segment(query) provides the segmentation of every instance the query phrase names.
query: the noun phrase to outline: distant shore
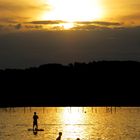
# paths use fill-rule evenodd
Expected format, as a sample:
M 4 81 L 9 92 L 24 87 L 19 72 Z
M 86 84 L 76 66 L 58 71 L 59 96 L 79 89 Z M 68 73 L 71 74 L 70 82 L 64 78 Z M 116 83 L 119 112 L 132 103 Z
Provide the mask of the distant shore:
M 67 65 L 55 64 L 45 64 L 37 67 L 33 67 L 25 69 L 10 69 L 0 70 L 0 77 L 1 81 L 0 86 L 1 95 L 0 102 L 0 107 L 15 106 L 140 106 L 140 90 L 139 86 L 140 74 L 140 62 L 130 61 L 100 61 L 96 62 L 94 61 L 89 63 L 77 63 Z

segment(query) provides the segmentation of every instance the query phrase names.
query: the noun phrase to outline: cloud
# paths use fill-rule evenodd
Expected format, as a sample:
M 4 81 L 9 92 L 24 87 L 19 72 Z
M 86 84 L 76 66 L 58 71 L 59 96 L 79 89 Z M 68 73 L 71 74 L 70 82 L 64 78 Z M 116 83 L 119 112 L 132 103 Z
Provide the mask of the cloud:
M 13 23 L 11 20 L 10 24 L 3 24 L 3 28 L 2 26 L 1 30 L 6 31 L 23 30 L 27 30 L 25 31 L 34 30 L 43 30 L 43 28 L 46 32 L 48 29 L 48 31 L 52 30 L 50 31 L 56 31 L 65 30 L 64 26 L 63 25 L 63 24 L 67 24 L 68 22 L 60 20 L 46 20 L 42 21 L 38 21 L 24 22 L 18 22 L 14 21 Z M 117 22 L 113 22 L 97 21 L 78 21 L 80 22 L 75 22 L 73 27 L 69 30 L 89 30 L 87 31 L 98 29 L 96 30 L 101 29 L 111 29 L 115 28 L 122 29 L 126 27 L 121 23 Z
M 32 5 L 25 2 L 26 3 L 20 2 L 22 3 L 18 2 L 19 3 L 13 2 L 4 1 L 0 3 L 0 11 L 11 11 L 9 12 L 13 11 L 17 11 L 28 10 L 46 10 L 47 8 L 47 11 L 50 7 L 48 6 L 50 5 L 44 4 L 37 5 L 33 4 Z
M 21 24 L 17 24 L 16 26 L 15 24 L 15 29 L 19 30 L 20 28 L 21 30 L 22 26 Z
M 8 24 L 4 25 L 6 24 L 1 24 L 0 27 L 0 32 L 1 30 L 0 35 L 2 35 L 4 33 L 11 33 L 17 31 L 28 31 L 35 30 L 39 30 L 43 29 L 43 26 L 41 25 L 27 24 L 25 24 L 21 23 L 23 24 L 19 23 L 11 23 L 9 24 Z
M 9 23 L 17 23 L 17 21 L 18 17 L 11 17 L 13 18 L 6 16 L 4 17 L 0 17 L 0 22 Z
M 89 30 L 102 29 L 110 29 L 108 27 L 104 27 L 96 25 L 90 25 L 86 24 L 88 25 L 84 24 L 86 25 L 76 26 L 71 29 L 76 30 L 88 30 L 91 31 Z
M 4 27 L 3 25 L 0 25 L 0 29 Z
M 78 23 L 76 24 L 80 26 L 77 26 L 76 25 L 75 29 L 85 29 L 89 30 L 94 29 L 104 29 L 113 28 L 111 27 L 115 28 L 119 28 L 123 26 L 123 23 L 116 22 L 112 22 L 98 21 L 83 21 L 81 22 L 75 22 Z
M 108 22 L 98 21 L 93 22 L 98 25 L 111 26 L 119 26 L 123 25 L 123 23 L 115 22 Z
M 24 27 L 27 29 L 43 29 L 43 26 L 41 25 L 25 25 Z
M 4 26 L 2 25 L 0 25 L 0 32 L 1 34 L 4 29 Z
M 73 27 L 70 29 L 77 30 L 84 30 L 99 29 L 106 29 L 111 27 L 112 29 L 112 27 L 116 28 L 114 27 L 118 28 L 123 26 L 123 23 L 116 22 L 112 22 L 98 21 L 78 21 L 74 23 L 74 27 Z M 58 25 L 60 25 L 69 23 L 69 22 L 61 20 L 44 20 L 42 21 L 33 21 L 28 23 L 30 24 L 41 25 L 43 26 L 52 25 L 52 28 L 50 29 L 54 30 L 52 29 L 57 30 L 62 29 L 64 28 Z
M 20 30 L 24 31 L 23 30 L 29 31 L 32 30 L 43 30 L 43 29 L 47 31 L 47 30 L 50 31 L 50 30 L 53 31 L 65 30 L 65 27 L 64 29 L 63 24 L 67 24 L 68 22 L 60 20 L 52 20 L 38 21 L 24 22 L 24 23 L 22 22 L 10 21 L 10 19 L 6 19 L 9 20 L 9 24 L 0 24 L 2 25 L 1 29 L 3 32 L 7 32 L 9 31 L 11 32 L 15 30 L 15 31 L 17 30 L 21 31 Z M 123 27 L 121 23 L 107 22 L 95 21 L 91 22 L 86 21 L 84 22 L 77 22 L 73 25 L 75 26 L 70 29 L 73 30 L 88 30 L 103 29 L 115 28 L 119 28 Z M 1 31 L 0 35 L 2 33 Z
M 75 22 L 79 24 L 90 25 L 96 25 L 109 26 L 120 26 L 124 24 L 117 22 L 113 22 L 99 21 L 83 21 L 81 22 Z
M 33 2 L 35 3 L 28 2 L 25 0 L 24 1 L 20 0 L 19 2 L 12 2 L 11 0 L 9 1 L 10 0 L 7 0 L 0 2 L 0 22 L 7 23 L 23 21 L 23 22 L 29 20 L 27 19 L 36 18 L 35 15 L 38 16 L 45 11 L 49 11 L 50 8 L 49 5 L 39 2 L 37 3 Z
M 89 25 L 96 25 L 111 26 L 120 26 L 124 23 L 115 22 L 111 22 L 99 21 L 78 21 L 74 23 L 77 23 L 75 24 Z M 68 23 L 68 22 L 61 20 L 46 20 L 42 21 L 33 21 L 29 23 L 36 24 L 57 24 L 64 23 Z
M 85 31 L 86 30 L 66 31 L 61 32 L 59 31 L 49 32 L 41 30 L 36 31 L 20 32 L 5 34 L 0 36 L 0 68 L 4 68 L 15 67 L 15 68 L 24 67 L 36 66 L 37 65 L 49 63 L 61 63 L 66 64 L 76 62 L 87 62 L 95 60 L 136 60 L 140 61 L 140 27 L 130 28 L 114 29 L 110 29 L 106 30 L 106 29 L 95 30 Z
M 46 20 L 42 21 L 33 21 L 28 23 L 35 24 L 54 24 L 67 23 L 65 21 L 59 20 Z
M 131 14 L 126 16 L 122 16 L 121 19 L 128 20 L 140 20 L 140 13 L 134 13 L 136 14 Z
M 124 24 L 129 25 L 140 25 L 140 11 L 139 13 L 131 14 L 124 16 L 119 17 L 119 20 L 123 22 Z
M 137 10 L 138 9 L 140 8 L 140 3 L 137 2 L 130 5 L 131 10 L 132 8 Z

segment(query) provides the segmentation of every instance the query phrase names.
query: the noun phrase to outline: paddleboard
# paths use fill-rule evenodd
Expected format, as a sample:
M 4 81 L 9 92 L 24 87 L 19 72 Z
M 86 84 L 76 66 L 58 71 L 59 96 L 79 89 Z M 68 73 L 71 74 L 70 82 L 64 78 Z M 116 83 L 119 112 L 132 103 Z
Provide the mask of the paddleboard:
M 44 129 L 37 129 L 33 130 L 32 128 L 29 128 L 28 131 L 44 131 Z

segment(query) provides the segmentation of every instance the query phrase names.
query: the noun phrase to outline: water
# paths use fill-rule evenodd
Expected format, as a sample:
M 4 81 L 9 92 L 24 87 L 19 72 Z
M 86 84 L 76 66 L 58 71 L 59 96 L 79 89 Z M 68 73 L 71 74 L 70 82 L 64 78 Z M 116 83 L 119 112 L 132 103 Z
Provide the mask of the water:
M 115 108 L 115 107 L 112 108 L 100 107 L 50 107 L 42 108 L 44 107 L 35 108 L 8 108 L 0 109 L 0 140 L 55 140 L 61 130 L 62 134 L 62 140 L 75 140 L 79 137 L 82 140 L 140 140 L 140 107 L 119 107 Z M 39 122 L 39 128 L 45 129 L 45 131 L 39 131 L 35 136 L 32 131 L 28 131 L 29 128 L 32 128 L 32 117 L 35 110 L 39 117 L 38 124 Z

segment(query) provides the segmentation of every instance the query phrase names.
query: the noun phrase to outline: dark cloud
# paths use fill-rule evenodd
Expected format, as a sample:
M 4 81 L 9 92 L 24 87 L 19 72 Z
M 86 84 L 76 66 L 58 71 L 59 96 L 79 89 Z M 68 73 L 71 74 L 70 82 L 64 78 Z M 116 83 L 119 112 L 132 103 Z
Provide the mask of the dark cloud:
M 95 25 L 90 25 L 86 24 L 88 25 L 85 24 L 83 25 L 79 26 L 81 25 L 79 25 L 72 28 L 74 30 L 89 30 L 87 31 L 98 29 L 108 29 L 108 27 L 106 27 Z
M 16 18 L 6 17 L 0 17 L 0 22 L 9 23 L 16 23 Z
M 80 22 L 75 22 L 74 25 L 76 25 L 72 28 L 70 29 L 77 30 L 85 30 L 100 29 L 106 29 L 112 27 L 110 28 L 114 27 L 119 28 L 123 26 L 123 23 L 113 22 L 97 21 L 78 21 Z M 32 24 L 45 26 L 50 25 L 52 25 L 51 29 L 54 30 L 61 30 L 61 27 L 63 30 L 63 27 L 59 26 L 59 24 L 63 24 L 68 23 L 67 21 L 59 20 L 44 20 L 42 21 L 33 21 L 28 23 Z
M 0 25 L 0 30 L 3 29 L 4 26 L 2 25 Z
M 122 26 L 123 24 L 124 23 L 112 22 L 107 22 L 99 21 L 95 21 L 94 24 L 107 26 Z
M 77 26 L 73 29 L 79 29 L 83 30 L 81 29 L 85 30 L 100 29 L 107 29 L 111 27 L 112 29 L 112 27 L 115 28 L 119 28 L 123 26 L 123 24 L 121 23 L 116 22 L 112 22 L 98 21 L 85 21 L 81 22 L 76 22 L 78 26 Z
M 120 26 L 124 24 L 122 23 L 116 22 L 112 22 L 98 21 L 79 21 L 75 22 L 76 24 L 89 25 L 95 25 L 110 26 Z M 68 22 L 61 20 L 46 20 L 42 21 L 33 21 L 29 23 L 36 24 L 57 24 L 64 23 L 68 23 Z
M 42 29 L 44 27 L 41 25 L 25 25 L 24 27 L 27 29 Z
M 0 27 L 0 32 L 1 30 L 0 35 L 2 35 L 4 33 L 11 33 L 17 31 L 26 31 L 35 30 L 39 30 L 43 29 L 43 26 L 41 25 L 27 24 L 21 23 L 23 24 L 19 23 L 9 23 L 11 24 L 8 24 L 4 25 L 6 24 L 1 24 Z
M 16 26 L 15 24 L 15 29 L 19 30 L 20 28 L 21 30 L 22 26 L 21 24 L 17 24 Z
M 78 62 L 87 62 L 95 60 L 135 60 L 140 61 L 140 27 L 131 28 L 109 29 L 111 28 L 106 29 L 94 30 L 84 31 L 86 30 L 68 31 L 39 31 L 18 32 L 14 33 L 6 34 L 0 36 L 0 68 L 13 67 L 19 68 L 22 67 L 27 67 L 34 66 L 47 63 L 61 63 L 65 64 L 77 61 Z
M 77 22 L 75 23 L 87 25 L 88 24 L 89 25 L 93 25 L 91 24 L 96 25 L 109 26 L 120 26 L 124 24 L 117 22 L 112 22 L 98 21 L 83 21 L 81 22 Z
M 46 20 L 42 21 L 33 21 L 28 23 L 35 24 L 54 24 L 67 23 L 65 21 L 59 20 Z
M 63 24 L 67 24 L 68 22 L 60 20 L 47 20 L 43 21 L 36 21 L 20 23 L 19 21 L 19 23 L 15 21 L 16 22 L 12 22 L 11 20 L 11 24 L 7 25 L 4 25 L 5 28 L 4 29 L 9 31 L 10 29 L 13 30 L 13 29 L 20 30 L 18 29 L 27 30 L 37 30 L 44 29 L 50 31 L 50 30 L 54 31 L 59 30 L 65 30 L 64 26 L 63 25 Z M 93 22 L 87 21 L 81 22 L 79 21 L 74 23 L 74 27 L 71 28 L 71 30 L 89 30 L 102 29 L 117 28 L 121 29 L 119 28 L 124 28 L 123 24 L 115 22 L 111 22 L 95 21 L 91 21 Z

